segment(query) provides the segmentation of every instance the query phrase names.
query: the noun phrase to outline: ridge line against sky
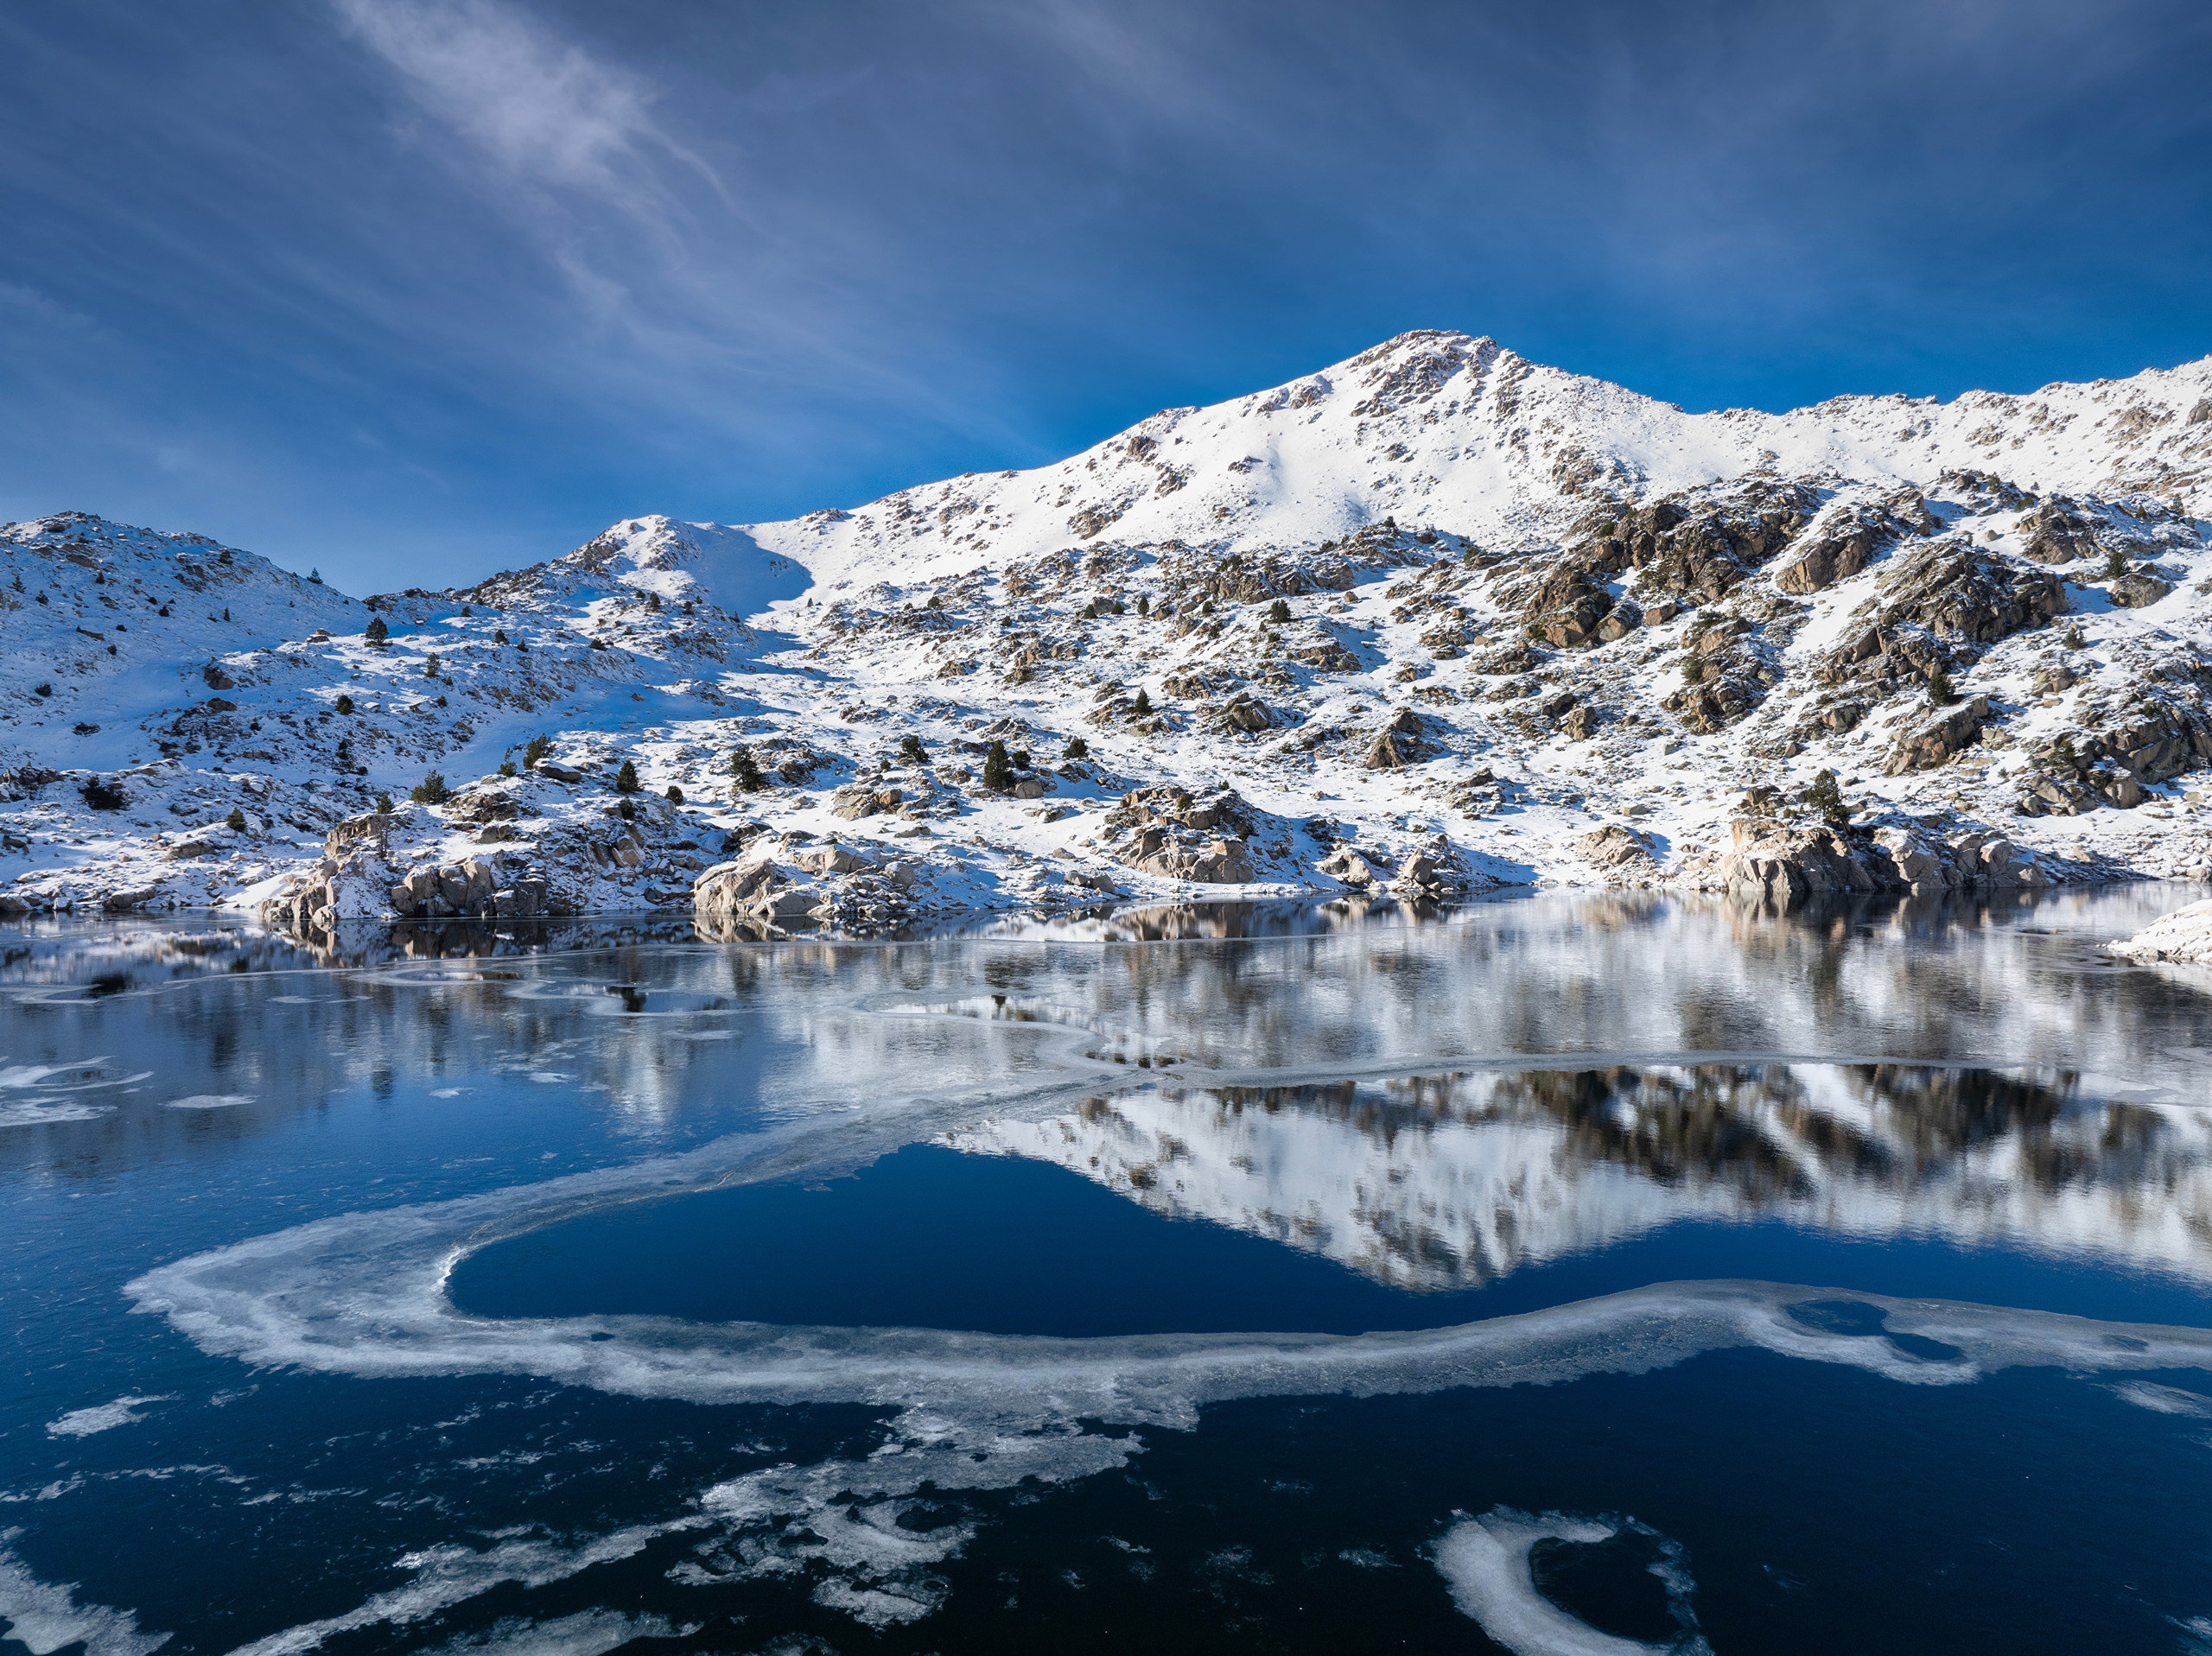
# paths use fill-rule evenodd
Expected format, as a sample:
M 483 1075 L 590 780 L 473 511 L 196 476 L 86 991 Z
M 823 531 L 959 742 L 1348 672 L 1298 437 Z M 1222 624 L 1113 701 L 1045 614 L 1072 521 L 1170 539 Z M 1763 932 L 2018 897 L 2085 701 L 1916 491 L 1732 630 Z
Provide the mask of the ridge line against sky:
M 0 187 L 15 233 L 0 248 L 0 519 L 73 509 L 214 536 L 358 590 L 444 584 L 550 556 L 629 515 L 762 522 L 952 475 L 1055 461 L 1163 407 L 1208 404 L 1298 378 L 1415 327 L 1488 334 L 1528 358 L 1691 408 L 1806 406 L 1843 393 L 2012 391 L 2174 365 L 2210 352 L 2212 13 L 2177 3 L 1557 6 L 1088 3 L 726 7 L 683 0 L 640 13 L 540 0 L 212 0 L 156 10 L 91 0 L 0 16 Z

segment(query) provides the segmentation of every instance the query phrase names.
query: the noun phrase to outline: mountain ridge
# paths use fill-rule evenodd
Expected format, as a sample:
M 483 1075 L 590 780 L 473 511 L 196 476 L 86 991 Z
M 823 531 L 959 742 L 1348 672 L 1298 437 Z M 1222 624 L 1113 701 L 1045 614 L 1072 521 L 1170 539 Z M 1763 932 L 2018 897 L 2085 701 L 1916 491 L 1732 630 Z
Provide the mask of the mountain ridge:
M 1196 895 L 1394 891 L 1402 899 L 1533 880 L 1717 885 L 1773 898 L 1901 885 L 2014 890 L 2056 881 L 2212 868 L 2186 778 L 2212 758 L 2212 645 L 2202 518 L 2212 505 L 2212 360 L 2020 396 L 1839 397 L 1805 410 L 1695 413 L 1525 359 L 1488 338 L 1421 329 L 1281 385 L 1205 408 L 1166 409 L 1052 466 L 950 479 L 781 522 L 731 525 L 629 517 L 565 555 L 454 588 L 351 598 L 239 550 L 72 513 L 0 528 L 0 756 L 8 799 L 0 909 L 226 904 L 309 923 L 492 910 L 582 912 L 699 904 L 714 925 L 874 923 L 943 910 Z M 130 806 L 98 809 L 89 783 L 112 772 Z M 477 777 L 455 806 L 423 778 Z M 543 733 L 550 765 L 524 770 L 513 756 Z M 420 787 L 427 796 L 378 815 L 372 803 Z M 610 791 L 626 760 L 645 791 Z M 1020 762 L 985 775 L 993 740 Z

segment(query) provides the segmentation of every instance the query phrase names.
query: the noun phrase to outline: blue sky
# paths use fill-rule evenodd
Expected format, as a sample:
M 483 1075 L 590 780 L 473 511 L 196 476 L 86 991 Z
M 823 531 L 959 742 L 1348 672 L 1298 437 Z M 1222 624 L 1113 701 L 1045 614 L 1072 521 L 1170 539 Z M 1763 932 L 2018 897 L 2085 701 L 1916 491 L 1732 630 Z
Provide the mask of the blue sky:
M 2212 353 L 2212 10 L 2198 3 L 1322 4 L 1174 0 L 576 4 L 549 0 L 78 0 L 0 10 L 0 519 L 73 509 L 218 536 L 360 591 L 449 583 L 559 553 L 618 517 L 651 511 L 741 523 L 868 499 L 906 483 L 1056 459 L 1163 406 L 1209 402 L 1292 378 L 1412 327 L 1453 327 L 1691 407 L 1789 407 L 1850 391 L 1940 393 L 2120 375 Z

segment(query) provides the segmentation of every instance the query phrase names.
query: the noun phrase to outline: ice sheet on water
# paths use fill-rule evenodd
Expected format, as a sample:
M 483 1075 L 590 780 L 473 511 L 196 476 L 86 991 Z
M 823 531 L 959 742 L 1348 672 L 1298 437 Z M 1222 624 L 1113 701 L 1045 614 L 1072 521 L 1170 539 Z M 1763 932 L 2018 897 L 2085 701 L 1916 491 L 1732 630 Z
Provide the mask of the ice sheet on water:
M 16 1556 L 11 1545 L 22 1532 L 21 1529 L 0 1530 L 0 1616 L 8 1621 L 7 1637 L 23 1644 L 33 1656 L 45 1656 L 81 1641 L 85 1656 L 149 1656 L 168 1641 L 169 1634 L 141 1631 L 132 1610 L 78 1602 L 74 1584 L 58 1584 L 41 1580 Z
M 1552 1513 L 1533 1515 L 1502 1507 L 1454 1525 L 1436 1544 L 1433 1559 L 1450 1588 L 1456 1607 L 1479 1624 L 1487 1636 L 1517 1656 L 1711 1656 L 1711 1647 L 1698 1632 L 1688 1604 L 1692 1585 L 1678 1546 L 1632 1520 L 1586 1518 Z M 1596 1545 L 1630 1527 L 1660 1544 L 1660 1560 L 1650 1568 L 1667 1589 L 1669 1611 L 1682 1632 L 1662 1646 L 1602 1633 L 1551 1602 L 1536 1587 L 1530 1555 L 1537 1544 L 1549 1539 Z
M 168 1400 L 171 1394 L 124 1396 L 106 1404 L 67 1412 L 46 1425 L 48 1435 L 55 1437 L 85 1437 L 142 1420 L 145 1405 Z
M 426 1656 L 603 1656 L 635 1639 L 673 1639 L 698 1630 L 694 1627 L 679 1627 L 664 1617 L 652 1615 L 633 1615 L 602 1608 L 545 1621 L 505 1617 L 486 1630 L 458 1635 L 433 1649 Z
M 413 1575 L 405 1585 L 373 1596 L 352 1610 L 271 1634 L 241 1647 L 232 1656 L 298 1656 L 318 1648 L 334 1635 L 385 1623 L 403 1625 L 425 1620 L 506 1582 L 531 1589 L 570 1577 L 595 1565 L 630 1558 L 658 1536 L 704 1521 L 689 1518 L 665 1524 L 628 1526 L 598 1538 L 570 1542 L 550 1539 L 507 1539 L 483 1550 L 451 1543 L 404 1555 L 394 1563 Z M 139 1652 L 118 1652 L 117 1656 L 143 1656 Z M 613 1646 L 589 1646 L 595 1653 Z

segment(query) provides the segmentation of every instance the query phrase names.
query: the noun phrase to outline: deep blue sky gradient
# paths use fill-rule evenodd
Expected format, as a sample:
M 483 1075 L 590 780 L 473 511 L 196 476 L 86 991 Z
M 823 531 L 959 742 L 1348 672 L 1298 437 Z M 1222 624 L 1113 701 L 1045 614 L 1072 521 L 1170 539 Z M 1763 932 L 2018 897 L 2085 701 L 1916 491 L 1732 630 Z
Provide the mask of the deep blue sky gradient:
M 356 592 L 455 581 L 557 553 L 635 512 L 745 522 L 860 501 L 937 476 L 1052 460 L 1165 405 L 1210 402 L 1284 380 L 1414 327 L 1457 327 L 1693 408 L 1796 405 L 1850 391 L 1955 392 L 2126 374 L 2212 353 L 2212 9 L 2170 0 L 1806 4 L 1310 4 L 1296 0 L 580 4 L 555 0 L 79 0 L 0 12 L 0 519 L 77 508 L 243 544 Z

